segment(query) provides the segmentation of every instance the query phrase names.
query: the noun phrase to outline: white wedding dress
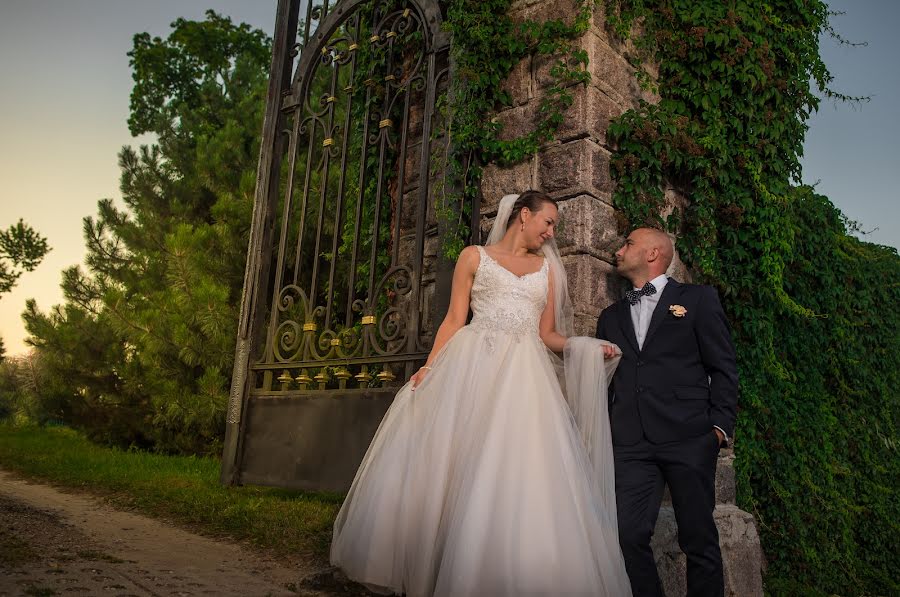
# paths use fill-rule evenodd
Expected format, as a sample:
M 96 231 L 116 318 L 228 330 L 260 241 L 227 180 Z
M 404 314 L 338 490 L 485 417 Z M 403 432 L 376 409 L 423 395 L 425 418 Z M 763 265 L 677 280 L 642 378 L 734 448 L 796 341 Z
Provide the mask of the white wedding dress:
M 600 484 L 561 388 L 549 355 L 538 334 L 538 323 L 548 297 L 548 268 L 546 260 L 539 271 L 519 277 L 504 268 L 479 247 L 480 259 L 471 291 L 472 322 L 455 333 L 433 363 L 433 369 L 413 393 L 409 383 L 400 390 L 371 443 L 335 523 L 330 559 L 350 577 L 376 591 L 414 596 L 629 596 L 631 592 L 617 539 L 615 508 L 602 508 L 600 496 L 613 492 L 611 475 Z

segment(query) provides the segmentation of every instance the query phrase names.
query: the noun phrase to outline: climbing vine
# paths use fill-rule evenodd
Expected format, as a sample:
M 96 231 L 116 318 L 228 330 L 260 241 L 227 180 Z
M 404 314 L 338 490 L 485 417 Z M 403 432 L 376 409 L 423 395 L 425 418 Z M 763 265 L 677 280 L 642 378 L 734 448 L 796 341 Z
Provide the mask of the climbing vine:
M 487 163 L 514 164 L 536 153 L 541 145 L 551 140 L 564 119 L 564 113 L 573 101 L 571 86 L 589 81 L 587 53 L 575 47 L 573 41 L 587 30 L 595 7 L 595 0 L 577 0 L 575 15 L 567 20 L 557 19 L 542 22 L 513 20 L 508 14 L 512 0 L 449 0 L 445 27 L 452 34 L 451 59 L 454 75 L 442 104 L 445 110 L 449 135 L 448 152 L 441 161 L 444 182 L 436 194 L 438 217 L 453 222 L 443 249 L 448 257 L 455 258 L 464 246 L 469 235 L 465 210 L 479 190 L 483 164 Z M 555 61 L 550 70 L 551 81 L 538 107 L 539 118 L 531 132 L 513 139 L 500 139 L 502 125 L 490 116 L 512 103 L 502 84 L 515 66 L 529 55 L 549 57 Z
M 894 594 L 900 590 L 894 571 L 900 568 L 900 507 L 893 493 L 900 479 L 897 448 L 900 317 L 888 305 L 900 304 L 900 261 L 895 250 L 861 242 L 848 235 L 845 222 L 830 201 L 798 183 L 807 117 L 819 106 L 819 95 L 841 101 L 865 101 L 831 91 L 832 78 L 819 55 L 819 38 L 834 33 L 823 1 L 609 0 L 605 10 L 610 30 L 633 41 L 645 60 L 659 67 L 655 78 L 642 69 L 641 81 L 660 95 L 658 104 L 643 103 L 611 123 L 608 133 L 616 145 L 611 165 L 617 185 L 613 200 L 627 227 L 652 225 L 679 233 L 678 251 L 699 279 L 718 287 L 733 326 L 742 381 L 736 459 L 740 505 L 756 514 L 769 567 L 765 585 L 772 594 Z M 669 188 L 687 198 L 671 210 Z

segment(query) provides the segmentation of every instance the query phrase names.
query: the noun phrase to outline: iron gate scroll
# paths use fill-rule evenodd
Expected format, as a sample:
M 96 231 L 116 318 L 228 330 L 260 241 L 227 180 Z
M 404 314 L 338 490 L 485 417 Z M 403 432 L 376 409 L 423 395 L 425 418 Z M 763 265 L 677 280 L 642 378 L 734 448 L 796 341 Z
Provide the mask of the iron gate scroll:
M 437 164 L 443 143 L 437 97 L 448 81 L 448 45 L 436 0 L 340 0 L 335 4 L 307 5 L 304 19 L 300 18 L 300 0 L 280 0 L 249 250 L 223 458 L 222 482 L 253 483 L 312 489 L 345 490 L 396 389 L 428 354 L 435 329 L 435 287 L 448 272 L 436 265 L 440 240 L 429 196 L 439 175 Z

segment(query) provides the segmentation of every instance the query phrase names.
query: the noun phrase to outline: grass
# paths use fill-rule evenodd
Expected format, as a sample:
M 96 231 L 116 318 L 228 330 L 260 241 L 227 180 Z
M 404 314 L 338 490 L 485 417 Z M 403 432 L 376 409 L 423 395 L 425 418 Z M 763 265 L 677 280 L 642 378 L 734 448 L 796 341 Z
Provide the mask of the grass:
M 207 535 L 244 541 L 286 557 L 314 558 L 325 562 L 333 521 L 343 497 L 336 494 L 303 492 L 261 487 L 224 487 L 219 482 L 219 461 L 207 458 L 168 456 L 135 451 L 125 451 L 97 446 L 75 431 L 60 427 L 22 427 L 0 422 L 0 467 L 32 479 L 102 495 L 113 505 L 171 521 Z

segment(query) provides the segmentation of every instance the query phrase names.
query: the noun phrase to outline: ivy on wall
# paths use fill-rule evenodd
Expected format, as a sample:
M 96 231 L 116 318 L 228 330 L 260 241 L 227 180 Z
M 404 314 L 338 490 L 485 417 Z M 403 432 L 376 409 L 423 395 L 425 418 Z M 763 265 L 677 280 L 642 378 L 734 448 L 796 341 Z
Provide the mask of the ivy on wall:
M 512 0 L 449 0 L 445 28 L 452 34 L 451 58 L 454 76 L 451 80 L 445 104 L 451 141 L 450 152 L 443 161 L 444 183 L 437 191 L 437 215 L 451 221 L 478 194 L 483 165 L 492 162 L 504 165 L 514 164 L 536 154 L 541 145 L 552 140 L 573 100 L 571 86 L 588 82 L 587 53 L 574 47 L 573 41 L 587 30 L 595 7 L 595 0 L 578 0 L 574 16 L 566 20 L 530 21 L 514 21 L 508 14 Z M 502 125 L 490 116 L 513 101 L 501 86 L 515 66 L 530 55 L 552 57 L 556 60 L 549 73 L 552 81 L 545 90 L 538 109 L 539 118 L 531 132 L 513 139 L 500 139 Z M 455 258 L 466 243 L 470 233 L 465 223 L 468 219 L 464 213 L 450 229 L 451 233 L 443 248 L 448 257 Z
M 773 594 L 897 594 L 900 590 L 895 571 L 900 568 L 900 504 L 893 492 L 900 484 L 900 459 L 897 446 L 900 355 L 900 320 L 894 307 L 900 304 L 900 261 L 894 249 L 863 243 L 848 235 L 847 223 L 829 200 L 798 184 L 806 120 L 820 102 L 815 92 L 836 100 L 861 101 L 830 90 L 831 76 L 819 55 L 819 37 L 832 32 L 827 5 L 819 0 L 769 0 L 762 2 L 707 0 L 609 0 L 606 9 L 609 25 L 619 36 L 632 37 L 644 56 L 658 64 L 659 76 L 652 82 L 661 98 L 657 105 L 644 104 L 611 123 L 608 133 L 618 146 L 611 162 L 617 185 L 613 200 L 630 227 L 650 224 L 679 232 L 679 253 L 701 280 L 718 287 L 734 329 L 742 380 L 736 465 L 740 506 L 756 514 L 768 563 L 766 587 Z M 687 205 L 663 219 L 668 184 L 688 197 Z

